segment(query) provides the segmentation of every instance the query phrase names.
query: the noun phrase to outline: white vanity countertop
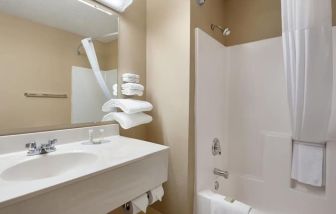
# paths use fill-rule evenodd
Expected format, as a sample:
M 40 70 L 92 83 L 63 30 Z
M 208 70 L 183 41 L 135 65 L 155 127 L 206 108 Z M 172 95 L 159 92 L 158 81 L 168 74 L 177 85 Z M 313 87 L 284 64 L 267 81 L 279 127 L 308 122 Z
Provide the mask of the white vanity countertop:
M 84 145 L 83 141 L 65 144 L 56 146 L 57 151 L 46 155 L 27 156 L 26 151 L 14 152 L 0 155 L 0 208 L 11 204 L 34 196 L 70 183 L 76 181 L 114 169 L 134 162 L 156 153 L 167 151 L 168 147 L 161 145 L 139 140 L 124 137 L 118 135 L 106 138 L 112 142 L 96 145 Z M 85 165 L 73 169 L 69 169 L 59 175 L 41 179 L 31 180 L 15 180 L 5 179 L 1 175 L 5 170 L 18 164 L 31 160 L 47 158 L 45 156 L 54 156 L 65 154 L 70 153 L 69 158 L 71 162 L 71 155 L 75 153 L 93 154 L 93 156 L 97 158 L 91 161 L 86 161 Z M 58 167 L 68 163 L 67 162 L 62 162 L 54 163 L 48 167 L 55 168 L 56 172 Z M 43 165 L 44 169 L 47 166 Z

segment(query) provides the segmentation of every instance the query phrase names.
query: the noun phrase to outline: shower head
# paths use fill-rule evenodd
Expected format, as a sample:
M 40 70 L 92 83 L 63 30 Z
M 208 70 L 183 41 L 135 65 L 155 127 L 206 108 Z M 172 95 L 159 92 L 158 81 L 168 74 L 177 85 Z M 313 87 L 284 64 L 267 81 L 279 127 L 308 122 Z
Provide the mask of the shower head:
M 229 36 L 231 33 L 231 32 L 229 28 L 225 28 L 223 32 L 224 37 L 225 36 Z
M 217 25 L 211 24 L 210 27 L 212 31 L 215 31 L 217 29 L 221 31 L 219 32 L 221 32 L 223 36 L 229 36 L 231 33 L 230 29 L 227 27 L 225 28 Z
M 205 0 L 196 0 L 197 2 L 200 6 L 204 4 L 205 2 Z

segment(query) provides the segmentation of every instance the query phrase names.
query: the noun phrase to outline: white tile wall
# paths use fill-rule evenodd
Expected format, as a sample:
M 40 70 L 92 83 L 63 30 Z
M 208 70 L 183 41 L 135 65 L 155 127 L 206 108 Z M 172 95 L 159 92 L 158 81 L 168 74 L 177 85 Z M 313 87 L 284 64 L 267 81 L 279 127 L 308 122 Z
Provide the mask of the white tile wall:
M 196 173 L 197 178 L 196 183 L 197 190 L 211 188 L 215 179 L 220 181 L 221 187 L 219 191 L 223 194 L 232 196 L 242 201 L 250 204 L 261 212 L 275 214 L 332 214 L 336 213 L 336 161 L 336 142 L 329 142 L 327 152 L 327 189 L 323 191 L 307 188 L 291 189 L 290 174 L 291 147 L 289 118 L 285 78 L 283 69 L 282 42 L 280 37 L 231 47 L 224 47 L 202 31 L 196 30 L 196 77 L 196 134 L 197 162 Z M 224 150 L 221 158 L 213 158 L 210 152 L 211 147 L 210 140 L 216 136 L 222 137 Z M 211 172 L 214 166 L 228 170 L 231 174 L 229 180 L 214 177 Z M 334 108 L 330 131 L 330 139 L 336 139 L 336 104 Z M 334 50 L 336 50 L 336 32 L 334 32 Z

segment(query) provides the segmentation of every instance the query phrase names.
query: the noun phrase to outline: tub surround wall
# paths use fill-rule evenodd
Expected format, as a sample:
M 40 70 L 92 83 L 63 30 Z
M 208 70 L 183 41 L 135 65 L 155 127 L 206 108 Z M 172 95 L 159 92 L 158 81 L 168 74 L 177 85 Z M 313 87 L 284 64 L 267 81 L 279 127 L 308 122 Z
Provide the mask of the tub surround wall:
M 190 3 L 191 12 L 190 17 L 191 24 L 190 25 L 190 75 L 189 108 L 189 157 L 190 167 L 189 175 L 195 175 L 195 164 L 196 160 L 195 149 L 195 104 L 195 65 L 195 29 L 200 28 L 209 34 L 219 42 L 224 45 L 225 39 L 219 32 L 213 32 L 210 28 L 211 23 L 222 25 L 224 18 L 225 20 L 224 5 L 225 1 L 221 0 L 215 0 L 207 1 L 203 6 L 199 6 L 195 0 L 191 0 Z M 196 191 L 197 187 L 194 182 L 189 181 L 195 187 L 194 192 Z M 195 181 L 197 177 L 198 176 L 204 176 L 199 174 L 192 180 Z M 225 54 L 224 53 L 220 54 L 221 53 L 215 52 L 219 55 Z M 204 174 L 205 177 L 209 175 Z M 222 63 L 226 63 L 223 60 Z M 213 65 L 216 67 L 217 65 Z M 221 65 L 224 66 L 224 64 Z
M 213 163 L 219 168 L 230 170 L 230 179 L 217 178 L 221 186 L 219 191 L 223 194 L 229 195 L 251 205 L 260 211 L 271 214 L 297 214 L 299 209 L 301 213 L 311 214 L 318 213 L 333 213 L 336 208 L 333 200 L 336 196 L 336 188 L 335 183 L 336 171 L 333 165 L 336 161 L 335 155 L 336 151 L 336 124 L 335 120 L 336 110 L 334 106 L 329 138 L 333 139 L 327 145 L 327 182 L 325 190 L 292 185 L 290 178 L 291 162 L 291 133 L 285 79 L 283 68 L 282 41 L 280 37 L 229 47 L 225 47 L 201 31 L 202 44 L 207 46 L 213 51 L 203 52 L 200 58 L 204 59 L 206 52 L 209 59 L 215 59 L 220 53 L 223 57 L 222 61 L 229 62 L 229 67 L 223 70 L 221 76 L 217 75 L 218 70 L 223 68 L 219 66 L 208 69 L 209 64 L 197 71 L 204 75 L 203 87 L 212 89 L 206 94 L 207 98 L 201 98 L 209 103 L 214 102 L 208 99 L 215 97 L 228 104 L 228 112 L 219 111 L 217 117 L 227 119 L 226 125 L 217 120 L 200 123 L 200 141 L 196 141 L 204 147 L 209 146 L 209 141 L 215 136 L 220 136 L 227 132 L 227 141 L 223 141 L 224 152 L 222 159 L 203 154 L 197 161 Z M 215 177 L 205 176 L 206 182 L 201 182 L 200 188 L 212 188 Z M 208 174 L 213 166 L 205 166 L 200 173 Z M 336 32 L 334 28 L 333 36 L 334 50 L 336 50 Z M 218 126 L 227 127 L 226 130 L 216 131 Z M 214 84 L 222 77 L 222 84 Z M 228 96 L 225 96 L 226 87 L 229 87 Z M 220 91 L 217 95 L 212 91 Z M 216 57 L 210 54 L 216 52 Z M 204 63 L 214 63 L 207 62 L 205 57 Z M 212 85 L 217 88 L 213 90 Z M 222 53 L 219 49 L 223 49 Z
M 228 85 L 227 78 L 229 66 L 228 65 L 228 49 L 223 46 L 218 42 L 200 29 L 196 29 L 195 33 L 196 37 L 196 68 L 195 113 L 196 119 L 195 123 L 196 139 L 196 185 L 195 193 L 207 189 L 212 189 L 214 179 L 213 172 L 214 166 L 220 164 L 221 169 L 225 170 L 229 167 L 227 163 L 228 151 L 227 136 L 228 104 L 223 97 L 228 97 Z M 213 157 L 211 150 L 212 143 L 215 137 L 221 142 L 222 155 Z

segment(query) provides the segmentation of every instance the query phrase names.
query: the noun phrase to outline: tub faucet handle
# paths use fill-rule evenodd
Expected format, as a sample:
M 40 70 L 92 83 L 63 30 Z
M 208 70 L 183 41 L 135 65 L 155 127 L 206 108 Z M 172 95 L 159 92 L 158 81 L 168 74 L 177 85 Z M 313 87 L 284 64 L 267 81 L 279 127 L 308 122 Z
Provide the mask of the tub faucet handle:
M 57 139 L 53 139 L 48 141 L 48 145 L 53 146 L 59 141 Z
M 221 155 L 221 147 L 220 142 L 218 138 L 214 138 L 212 145 L 212 153 L 214 156 L 219 155 Z
M 38 147 L 37 146 L 36 142 L 31 142 L 33 143 L 28 143 L 24 146 L 30 151 L 34 150 Z

